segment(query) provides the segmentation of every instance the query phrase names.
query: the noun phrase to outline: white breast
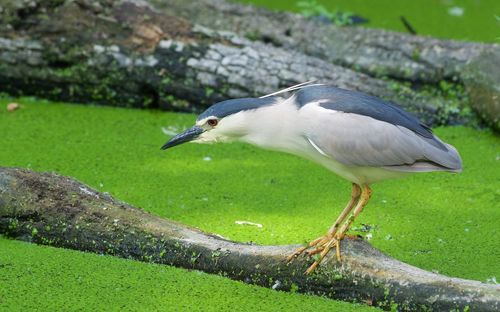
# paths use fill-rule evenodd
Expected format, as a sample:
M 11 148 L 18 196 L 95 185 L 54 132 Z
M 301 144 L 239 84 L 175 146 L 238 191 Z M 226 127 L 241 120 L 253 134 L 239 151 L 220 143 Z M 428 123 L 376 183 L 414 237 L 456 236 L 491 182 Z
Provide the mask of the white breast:
M 322 119 L 317 117 L 318 112 L 304 107 L 300 109 L 296 106 L 293 97 L 277 104 L 262 108 L 249 113 L 245 114 L 246 123 L 247 127 L 251 127 L 247 135 L 240 138 L 240 140 L 263 148 L 290 153 L 313 161 L 327 168 L 343 178 L 358 184 L 370 183 L 381 180 L 395 178 L 407 175 L 407 173 L 397 172 L 392 171 L 382 168 L 363 166 L 348 166 L 341 163 L 334 158 L 328 151 L 324 151 L 312 141 L 308 136 L 308 130 L 315 128 L 315 131 L 320 131 L 318 124 Z M 322 129 L 327 132 L 330 129 Z

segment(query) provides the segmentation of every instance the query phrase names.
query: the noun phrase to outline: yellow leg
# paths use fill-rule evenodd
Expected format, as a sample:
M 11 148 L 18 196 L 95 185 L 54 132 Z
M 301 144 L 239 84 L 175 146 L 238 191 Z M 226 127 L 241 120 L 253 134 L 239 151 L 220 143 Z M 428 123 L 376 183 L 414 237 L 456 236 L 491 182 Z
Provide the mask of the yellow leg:
M 352 190 L 351 199 L 345 208 L 339 216 L 328 232 L 328 235 L 333 237 L 336 233 L 339 227 L 344 221 L 351 211 L 356 205 L 359 200 L 361 193 L 361 187 L 354 183 L 352 185 Z
M 353 215 L 346 221 L 340 229 L 338 234 L 340 241 L 345 235 L 345 234 L 354 221 L 362 211 L 368 202 L 371 196 L 372 192 L 368 185 L 363 185 L 362 190 L 361 199 L 356 206 L 353 211 Z
M 363 185 L 361 188 L 361 194 L 359 200 L 353 210 L 352 214 L 342 225 L 338 232 L 327 242 L 320 247 L 322 250 L 320 255 L 318 259 L 306 270 L 306 274 L 310 274 L 319 264 L 328 253 L 332 247 L 336 246 L 336 255 L 338 260 L 340 260 L 340 241 L 344 238 L 345 234 L 356 218 L 362 211 L 366 205 L 370 198 L 372 192 L 368 185 Z
M 361 194 L 361 189 L 359 185 L 352 183 L 352 190 L 351 199 L 350 201 L 325 236 L 323 236 L 321 241 L 316 244 L 321 246 L 307 253 L 310 255 L 314 255 L 322 251 L 324 247 L 324 245 L 328 242 L 333 238 L 334 238 L 340 225 L 346 220 L 346 218 L 357 204 L 360 198 Z M 337 252 L 340 256 L 340 250 L 338 247 Z
M 322 245 L 334 237 L 340 225 L 344 222 L 346 218 L 352 210 L 356 205 L 359 200 L 361 193 L 361 187 L 354 183 L 352 185 L 352 190 L 351 199 L 330 229 L 325 236 L 320 237 L 312 241 L 306 246 L 300 248 L 287 258 L 287 261 L 291 261 L 306 250 L 317 245 Z M 316 253 L 322 250 L 323 249 L 316 250 Z M 311 255 L 315 253 L 308 253 Z

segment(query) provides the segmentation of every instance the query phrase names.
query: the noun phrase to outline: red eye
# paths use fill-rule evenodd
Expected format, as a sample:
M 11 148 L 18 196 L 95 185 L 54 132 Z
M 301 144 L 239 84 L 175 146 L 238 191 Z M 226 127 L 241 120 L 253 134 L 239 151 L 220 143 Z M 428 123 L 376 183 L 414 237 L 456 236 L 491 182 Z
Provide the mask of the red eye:
M 207 123 L 208 123 L 209 126 L 214 127 L 218 124 L 218 120 L 216 119 L 209 119 Z

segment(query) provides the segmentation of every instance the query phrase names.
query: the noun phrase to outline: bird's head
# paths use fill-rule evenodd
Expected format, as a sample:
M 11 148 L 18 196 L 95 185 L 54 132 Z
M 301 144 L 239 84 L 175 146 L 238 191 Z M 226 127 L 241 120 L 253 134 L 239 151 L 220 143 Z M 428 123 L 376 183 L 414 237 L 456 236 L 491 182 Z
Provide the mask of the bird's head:
M 255 112 L 260 108 L 276 103 L 277 97 L 268 97 L 266 98 L 243 98 L 224 101 L 214 104 L 198 116 L 195 125 L 181 133 L 176 135 L 163 145 L 161 149 L 167 149 L 186 142 L 204 143 L 223 142 L 232 141 L 247 135 L 257 122 L 254 118 Z

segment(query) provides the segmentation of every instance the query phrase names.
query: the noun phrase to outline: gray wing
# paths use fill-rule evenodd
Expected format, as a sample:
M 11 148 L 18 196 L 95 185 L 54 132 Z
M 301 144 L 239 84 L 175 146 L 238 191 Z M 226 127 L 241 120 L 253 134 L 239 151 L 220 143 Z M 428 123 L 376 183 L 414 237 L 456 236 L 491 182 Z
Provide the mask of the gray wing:
M 451 146 L 443 142 L 433 135 L 429 138 L 418 134 L 411 130 L 400 125 L 396 125 L 367 116 L 327 109 L 318 105 L 318 103 L 311 103 L 301 108 L 301 112 L 306 120 L 314 121 L 306 126 L 306 136 L 314 147 L 324 154 L 345 165 L 354 166 L 386 167 L 390 169 L 405 171 L 431 171 L 438 170 L 461 171 L 461 160 L 456 150 Z
M 424 137 L 433 138 L 432 130 L 416 118 L 396 105 L 373 96 L 359 92 L 334 87 L 325 85 L 313 85 L 304 87 L 295 94 L 295 98 L 296 103 L 299 107 L 316 102 L 323 108 L 366 116 L 392 124 L 402 126 Z M 444 149 L 445 148 L 436 141 L 431 142 Z

